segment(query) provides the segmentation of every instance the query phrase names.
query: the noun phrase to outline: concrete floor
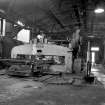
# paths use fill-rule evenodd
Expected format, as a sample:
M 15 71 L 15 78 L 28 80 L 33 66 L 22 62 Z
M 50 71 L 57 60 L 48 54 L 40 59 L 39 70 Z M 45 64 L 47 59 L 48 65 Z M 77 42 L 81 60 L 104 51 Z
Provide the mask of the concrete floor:
M 34 81 L 31 79 L 17 78 L 9 77 L 5 75 L 1 75 L 0 78 L 0 105 L 94 105 L 105 105 L 105 86 L 104 88 L 105 82 L 105 72 L 103 67 L 99 65 L 98 67 L 92 68 L 92 71 L 93 73 L 100 82 L 97 82 L 93 84 L 75 85 L 69 85 L 71 84 L 65 85 L 50 85 L 52 84 L 45 85 L 39 82 Z

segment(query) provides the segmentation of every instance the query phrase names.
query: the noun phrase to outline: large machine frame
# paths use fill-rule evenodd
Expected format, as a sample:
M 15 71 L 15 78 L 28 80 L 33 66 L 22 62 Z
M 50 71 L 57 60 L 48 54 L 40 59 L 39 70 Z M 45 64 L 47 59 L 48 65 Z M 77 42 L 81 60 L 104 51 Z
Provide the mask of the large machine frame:
M 53 71 L 53 72 L 57 71 L 61 72 L 65 72 L 69 70 L 71 73 L 72 59 L 72 53 L 70 49 L 69 48 L 54 44 L 42 43 L 41 42 L 35 43 L 35 40 L 34 43 L 26 44 L 13 47 L 11 51 L 11 59 L 0 59 L 0 61 L 5 63 L 9 68 L 7 71 L 7 74 L 10 75 L 18 75 L 29 76 L 35 74 L 36 72 L 43 73 L 48 73 Z

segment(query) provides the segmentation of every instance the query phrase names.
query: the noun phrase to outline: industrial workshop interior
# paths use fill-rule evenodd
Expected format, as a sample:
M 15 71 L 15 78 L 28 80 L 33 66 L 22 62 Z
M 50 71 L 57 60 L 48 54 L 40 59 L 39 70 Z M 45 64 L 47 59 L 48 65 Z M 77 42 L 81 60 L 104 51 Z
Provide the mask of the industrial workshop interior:
M 105 105 L 105 43 L 105 0 L 0 0 L 0 105 Z

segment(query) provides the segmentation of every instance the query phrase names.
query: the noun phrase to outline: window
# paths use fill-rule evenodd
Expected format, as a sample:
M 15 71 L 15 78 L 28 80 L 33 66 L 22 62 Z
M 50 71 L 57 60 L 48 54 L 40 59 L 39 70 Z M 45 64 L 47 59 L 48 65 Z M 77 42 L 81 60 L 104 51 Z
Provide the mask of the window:
M 23 29 L 20 31 L 19 32 L 17 36 L 17 40 L 22 41 L 26 43 L 29 43 L 30 37 L 30 30 Z
M 99 47 L 91 47 L 91 51 L 99 51 Z

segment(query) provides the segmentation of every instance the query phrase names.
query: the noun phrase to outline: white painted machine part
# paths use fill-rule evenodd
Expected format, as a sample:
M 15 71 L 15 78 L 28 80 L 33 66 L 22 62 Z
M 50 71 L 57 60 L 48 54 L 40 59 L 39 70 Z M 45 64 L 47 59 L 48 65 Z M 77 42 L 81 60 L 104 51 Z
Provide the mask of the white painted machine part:
M 61 56 L 63 56 L 65 57 L 65 65 L 62 66 L 62 64 L 60 68 L 62 67 L 64 67 L 62 69 L 64 70 L 62 71 L 67 71 L 71 72 L 72 58 L 72 53 L 69 48 L 53 44 L 42 44 L 44 45 L 40 47 L 40 45 L 38 48 L 38 44 L 26 44 L 24 45 L 20 45 L 13 48 L 11 52 L 11 58 L 17 58 L 17 54 L 32 55 L 36 55 L 37 54 L 37 50 L 42 50 L 42 54 L 45 55 Z M 57 68 L 59 67 L 57 66 L 56 66 Z

